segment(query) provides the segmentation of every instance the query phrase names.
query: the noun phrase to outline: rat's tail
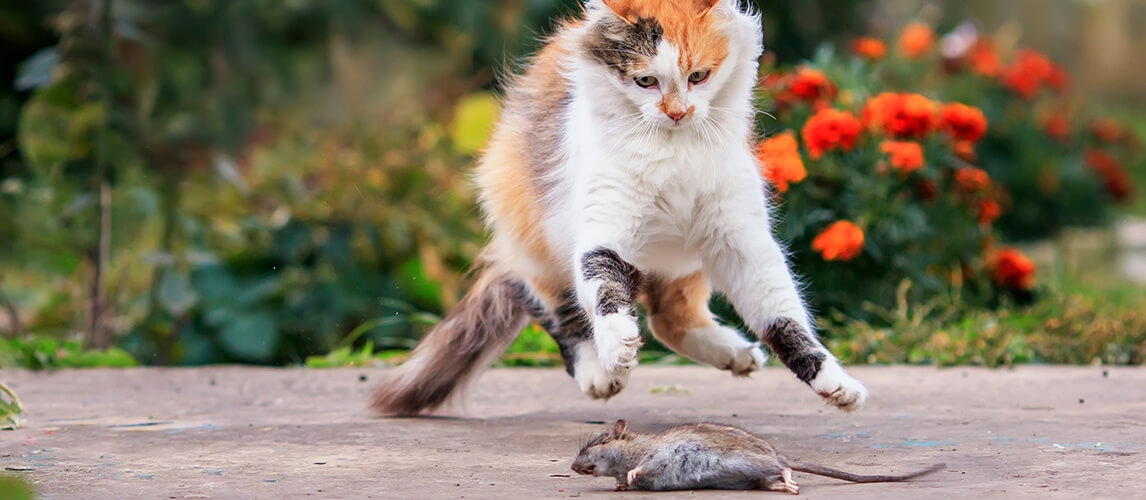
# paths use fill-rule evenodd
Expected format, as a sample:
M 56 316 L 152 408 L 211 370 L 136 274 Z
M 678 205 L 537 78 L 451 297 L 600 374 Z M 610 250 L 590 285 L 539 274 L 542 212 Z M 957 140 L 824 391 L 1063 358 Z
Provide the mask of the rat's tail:
M 789 461 L 787 465 L 791 469 L 802 472 L 859 483 L 894 482 L 906 481 L 939 471 L 945 469 L 945 464 L 938 464 L 917 472 L 900 475 L 863 475 L 850 473 L 822 466 L 797 462 L 793 462 Z
M 527 323 L 529 318 L 523 299 L 524 290 L 519 281 L 491 266 L 485 266 L 478 270 L 477 282 L 451 312 L 425 335 L 404 364 L 393 370 L 375 392 L 372 405 L 375 410 L 387 415 L 410 416 L 436 409 L 452 397 L 462 392 L 495 358 L 503 352 Z

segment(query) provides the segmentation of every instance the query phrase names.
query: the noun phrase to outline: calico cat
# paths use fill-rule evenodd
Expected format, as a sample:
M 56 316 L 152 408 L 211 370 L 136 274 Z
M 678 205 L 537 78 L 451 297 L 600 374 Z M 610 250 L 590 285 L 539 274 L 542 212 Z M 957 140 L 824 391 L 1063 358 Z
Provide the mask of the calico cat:
M 655 337 L 684 357 L 744 376 L 760 368 L 766 359 L 758 344 L 716 321 L 707 304 L 713 289 L 724 293 L 745 321 L 790 370 L 830 404 L 850 412 L 866 398 L 864 385 L 846 374 L 836 359 L 820 342 L 782 249 L 772 237 L 765 185 L 752 151 L 754 109 L 752 96 L 763 46 L 759 17 L 732 0 L 586 0 L 580 17 L 565 22 L 507 88 L 502 116 L 477 168 L 476 178 L 492 239 L 480 258 L 475 285 L 443 321 L 431 329 L 405 362 L 375 392 L 374 407 L 385 414 L 412 415 L 438 408 L 490 364 L 531 320 L 540 323 L 558 343 L 567 371 L 590 398 L 607 399 L 623 390 L 641 345 L 636 305 L 644 304 Z

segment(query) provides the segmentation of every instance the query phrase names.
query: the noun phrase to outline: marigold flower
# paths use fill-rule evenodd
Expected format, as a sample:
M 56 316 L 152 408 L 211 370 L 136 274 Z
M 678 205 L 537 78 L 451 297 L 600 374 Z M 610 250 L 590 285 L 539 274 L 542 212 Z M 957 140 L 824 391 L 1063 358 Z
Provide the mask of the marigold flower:
M 976 208 L 976 216 L 981 225 L 990 225 L 1001 215 L 1002 211 L 1001 207 L 998 202 L 988 199 L 980 201 Z
M 784 193 L 789 189 L 789 183 L 798 183 L 805 179 L 807 175 L 804 163 L 800 154 L 797 141 L 792 134 L 784 133 L 762 141 L 757 148 L 757 157 L 761 165 L 763 175 L 779 192 Z
M 920 22 L 913 22 L 904 27 L 900 34 L 898 41 L 898 45 L 899 51 L 903 57 L 910 59 L 914 59 L 918 58 L 931 50 L 934 44 L 934 34 L 931 28 L 925 24 Z
M 1127 201 L 1133 197 L 1133 184 L 1129 176 L 1117 159 L 1105 151 L 1092 149 L 1086 152 L 1084 162 L 1103 179 L 1105 189 L 1116 201 Z
M 802 131 L 803 140 L 809 151 L 809 155 L 814 159 L 822 158 L 823 153 L 837 149 L 848 151 L 853 148 L 863 125 L 850 113 L 830 108 L 826 108 L 819 111 L 808 120 Z
M 974 73 L 989 77 L 995 77 L 1002 71 L 1002 64 L 1000 59 L 991 40 L 984 38 L 979 38 L 972 46 L 967 53 L 966 58 L 967 64 Z
M 1094 120 L 1090 125 L 1090 131 L 1093 136 L 1099 140 L 1108 143 L 1120 142 L 1124 138 L 1125 132 L 1119 123 L 1111 119 L 1104 118 Z
M 853 259 L 861 253 L 864 242 L 864 233 L 859 227 L 849 221 L 841 220 L 830 225 L 815 238 L 812 243 L 812 248 L 821 254 L 825 260 L 831 261 L 836 260 L 841 260 L 845 261 Z
M 1027 290 L 1033 287 L 1036 270 L 1035 264 L 1026 256 L 1020 252 L 1010 247 L 1004 247 L 997 252 L 990 261 L 988 266 L 991 271 L 992 279 L 998 285 L 1013 289 Z
M 975 167 L 965 167 L 958 169 L 955 173 L 955 179 L 959 190 L 964 192 L 971 193 L 981 191 L 987 189 L 990 185 L 990 178 L 986 171 Z
M 880 151 L 884 153 L 888 154 L 891 165 L 902 173 L 907 174 L 922 169 L 925 163 L 922 148 L 918 143 L 906 141 L 883 141 L 880 145 Z
M 923 137 L 933 129 L 935 114 L 935 103 L 922 95 L 910 94 L 882 93 L 868 101 L 863 112 L 864 123 L 871 127 L 879 128 L 892 137 L 901 138 Z
M 807 67 L 800 67 L 790 79 L 788 83 L 788 88 L 795 97 L 807 101 L 816 101 L 822 99 L 834 97 L 836 93 L 836 87 L 832 81 L 826 77 L 823 72 Z
M 1069 137 L 1070 133 L 1070 123 L 1066 116 L 1061 113 L 1053 113 L 1046 116 L 1041 124 L 1044 131 L 1048 136 L 1057 141 L 1062 142 L 1066 141 Z
M 945 105 L 941 112 L 941 127 L 956 140 L 975 142 L 979 141 L 985 134 L 987 129 L 987 120 L 982 111 L 978 108 L 959 103 L 953 103 Z
M 964 161 L 971 162 L 977 161 L 978 157 L 975 148 L 975 143 L 968 141 L 955 141 L 953 144 L 953 150 L 956 156 Z
M 887 49 L 885 43 L 879 39 L 867 37 L 857 39 L 852 42 L 851 48 L 852 52 L 866 59 L 873 60 L 877 60 L 883 58 L 886 54 Z
M 1044 85 L 1061 92 L 1068 84 L 1068 77 L 1062 69 L 1054 64 L 1044 55 L 1036 51 L 1026 49 L 1019 52 L 1015 63 L 1006 69 L 1002 75 L 1003 84 L 1017 94 L 1028 99 L 1036 97 Z

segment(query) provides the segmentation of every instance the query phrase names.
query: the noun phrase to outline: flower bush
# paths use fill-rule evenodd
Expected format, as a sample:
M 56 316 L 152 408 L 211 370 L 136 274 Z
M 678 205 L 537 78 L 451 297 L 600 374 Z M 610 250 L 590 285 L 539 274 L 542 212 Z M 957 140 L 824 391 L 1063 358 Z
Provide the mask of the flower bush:
M 810 282 L 810 303 L 822 315 L 870 319 L 869 311 L 893 307 L 899 300 L 923 299 L 957 289 L 966 307 L 997 305 L 1004 296 L 1028 302 L 1037 286 L 1035 266 L 1029 258 L 999 242 L 1050 236 L 1064 226 L 1103 223 L 1112 203 L 1132 198 L 1134 189 L 1126 166 L 1141 159 L 1140 150 L 1121 125 L 1109 119 L 1083 120 L 1071 102 L 1069 76 L 1046 56 L 1028 49 L 1004 50 L 987 38 L 949 35 L 940 42 L 927 24 L 913 23 L 904 28 L 889 51 L 887 42 L 869 37 L 852 41 L 849 54 L 839 55 L 826 48 L 815 59 L 788 71 L 766 66 L 760 105 L 772 114 L 761 119 L 762 139 L 757 153 L 764 175 L 775 188 L 780 236 L 789 243 L 797 271 Z

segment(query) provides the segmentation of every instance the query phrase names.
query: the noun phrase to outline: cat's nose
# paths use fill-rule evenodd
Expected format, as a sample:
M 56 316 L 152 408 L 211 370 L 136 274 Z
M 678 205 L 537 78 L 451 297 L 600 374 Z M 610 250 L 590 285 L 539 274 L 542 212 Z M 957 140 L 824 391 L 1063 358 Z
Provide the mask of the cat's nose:
M 678 122 L 684 118 L 687 114 L 685 111 L 680 111 L 670 112 L 666 111 L 665 114 L 671 119 L 675 122 Z

